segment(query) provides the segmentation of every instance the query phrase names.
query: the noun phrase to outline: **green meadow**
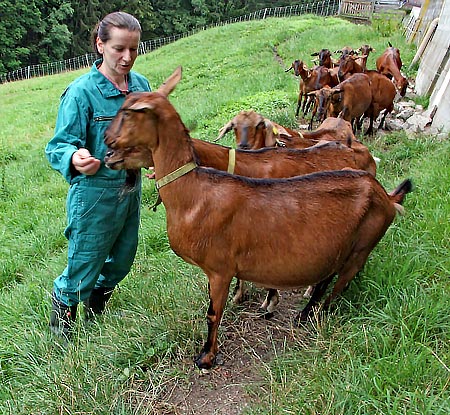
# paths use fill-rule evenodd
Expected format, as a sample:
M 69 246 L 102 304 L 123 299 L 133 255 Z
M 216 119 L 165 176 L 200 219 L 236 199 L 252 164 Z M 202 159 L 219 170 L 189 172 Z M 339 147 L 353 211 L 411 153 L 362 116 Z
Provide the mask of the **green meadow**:
M 93 414 L 98 415 L 156 414 L 166 382 L 187 382 L 188 375 L 179 362 L 191 361 L 206 338 L 207 279 L 201 270 L 183 262 L 169 249 L 163 205 L 154 212 L 148 207 L 157 199 L 153 181 L 144 182 L 140 243 L 134 267 L 110 301 L 106 314 L 90 327 L 84 325 L 81 311 L 73 342 L 65 348 L 47 330 L 53 280 L 65 267 L 68 241 L 64 238 L 66 181 L 48 165 L 43 149 L 53 133 L 59 98 L 66 86 L 89 69 L 0 85 L 0 413 L 15 415 Z M 292 344 L 261 365 L 261 382 L 246 385 L 247 405 L 242 414 L 442 415 L 450 413 L 450 224 L 450 140 L 424 135 L 409 137 L 402 130 L 362 140 L 380 160 L 377 179 L 390 191 L 405 178 L 412 178 L 415 189 L 405 199 L 405 215 L 398 216 L 372 254 L 362 272 L 336 302 L 334 309 L 306 331 L 308 338 Z M 178 65 L 183 66 L 183 78 L 170 98 L 193 137 L 213 141 L 221 127 L 241 110 L 252 109 L 283 125 L 295 128 L 298 79 L 284 70 L 296 59 L 311 61 L 311 53 L 326 47 L 333 51 L 347 45 L 357 48 L 367 42 L 377 50 L 369 56 L 368 67 L 373 69 L 376 57 L 387 47 L 388 41 L 400 49 L 408 77 L 416 73 L 407 69 L 415 53 L 415 46 L 405 42 L 399 27 L 386 29 L 383 25 L 356 25 L 340 19 L 306 16 L 231 24 L 203 31 L 137 58 L 134 69 L 146 76 L 155 90 Z M 226 308 L 237 320 L 245 305 L 238 308 L 229 301 Z M 221 144 L 233 145 L 231 134 Z

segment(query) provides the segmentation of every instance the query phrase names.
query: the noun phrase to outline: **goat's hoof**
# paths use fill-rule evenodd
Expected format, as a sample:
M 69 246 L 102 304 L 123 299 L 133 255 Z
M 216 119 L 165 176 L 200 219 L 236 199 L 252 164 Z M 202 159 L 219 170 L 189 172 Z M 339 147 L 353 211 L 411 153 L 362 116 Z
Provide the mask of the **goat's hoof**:
M 194 362 L 199 369 L 211 369 L 215 363 L 216 358 L 212 353 L 208 352 L 201 352 L 194 360 Z
M 294 325 L 298 328 L 302 328 L 306 326 L 308 322 L 309 318 L 309 313 L 300 312 L 295 318 L 294 321 Z
M 272 312 L 267 311 L 266 309 L 260 308 L 260 318 L 267 320 L 271 319 L 274 315 L 274 313 Z

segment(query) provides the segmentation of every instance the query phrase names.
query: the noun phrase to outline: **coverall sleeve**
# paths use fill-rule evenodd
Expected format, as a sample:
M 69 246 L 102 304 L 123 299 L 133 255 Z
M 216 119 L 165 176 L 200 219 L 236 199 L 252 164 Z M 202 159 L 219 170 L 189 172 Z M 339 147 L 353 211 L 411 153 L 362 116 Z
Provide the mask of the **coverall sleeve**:
M 60 172 L 69 184 L 75 176 L 79 174 L 73 167 L 71 161 L 73 153 L 86 146 L 88 122 L 89 120 L 89 112 L 87 106 L 83 104 L 82 100 L 69 89 L 64 92 L 61 98 L 56 123 L 54 136 L 48 143 L 45 149 L 46 156 L 52 168 Z

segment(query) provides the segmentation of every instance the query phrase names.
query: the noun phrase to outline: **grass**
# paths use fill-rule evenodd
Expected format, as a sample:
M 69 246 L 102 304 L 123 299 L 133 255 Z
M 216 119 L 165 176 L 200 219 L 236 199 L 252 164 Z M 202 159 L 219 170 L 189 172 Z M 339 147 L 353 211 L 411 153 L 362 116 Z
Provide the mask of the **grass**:
M 206 334 L 207 282 L 201 271 L 182 262 L 170 249 L 165 230 L 165 214 L 162 205 L 155 213 L 148 208 L 156 197 L 152 182 L 145 182 L 139 251 L 132 271 L 112 299 L 103 320 L 89 328 L 79 322 L 74 343 L 64 350 L 49 334 L 47 329 L 52 282 L 66 264 L 66 241 L 64 237 L 66 182 L 48 166 L 43 150 L 53 131 L 59 97 L 68 83 L 80 75 L 81 71 L 1 85 L 2 113 L 0 120 L 0 305 L 0 413 L 18 415 L 41 414 L 152 414 L 164 386 L 173 379 L 188 383 L 187 374 L 180 371 L 177 362 L 191 359 L 200 347 Z M 369 258 L 365 268 L 336 305 L 306 340 L 277 354 L 274 360 L 266 363 L 262 388 L 249 386 L 251 401 L 245 414 L 446 414 L 450 412 L 449 299 L 450 243 L 449 142 L 421 135 L 411 140 L 403 131 L 376 138 L 367 144 L 380 159 L 379 180 L 389 191 L 407 176 L 413 179 L 416 190 L 405 199 L 406 214 L 398 218 Z M 369 57 L 368 67 L 373 67 L 376 56 L 390 43 L 400 48 L 406 69 L 416 50 L 395 31 L 377 31 L 375 27 L 354 25 L 341 19 L 308 16 L 241 23 L 207 30 L 138 58 L 135 69 L 148 77 L 155 89 L 180 63 L 184 69 L 183 79 L 170 98 L 194 137 L 213 140 L 221 127 L 240 110 L 252 108 L 285 125 L 294 126 L 298 81 L 283 71 L 295 59 L 309 60 L 311 53 L 325 47 L 335 51 L 345 45 L 371 44 L 378 51 Z M 275 58 L 275 52 L 284 61 L 284 68 Z M 232 137 L 225 137 L 223 144 L 232 144 Z

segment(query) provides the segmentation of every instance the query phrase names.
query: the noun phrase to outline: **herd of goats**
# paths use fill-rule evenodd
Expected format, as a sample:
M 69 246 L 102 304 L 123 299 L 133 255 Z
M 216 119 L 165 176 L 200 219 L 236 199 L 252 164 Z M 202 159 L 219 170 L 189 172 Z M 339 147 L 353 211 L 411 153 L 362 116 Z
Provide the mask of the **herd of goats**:
M 404 196 L 412 190 L 412 180 L 405 180 L 389 193 L 376 179 L 376 163 L 367 148 L 355 138 L 351 122 L 365 113 L 374 120 L 382 109 L 389 109 L 370 86 L 378 82 L 378 76 L 364 72 L 351 75 L 348 68 L 350 64 L 361 66 L 352 53 L 343 55 L 337 74 L 343 82 L 316 90 L 317 113 L 321 114 L 321 93 L 328 91 L 327 116 L 316 130 L 301 133 L 275 123 L 253 111 L 242 111 L 220 130 L 218 140 L 230 131 L 234 131 L 237 149 L 193 138 L 168 98 L 182 77 L 181 66 L 154 92 L 140 92 L 129 94 L 105 133 L 105 143 L 108 148 L 104 161 L 110 169 L 125 169 L 131 176 L 144 168 L 154 168 L 155 185 L 165 209 L 168 237 L 172 250 L 185 261 L 201 268 L 208 277 L 209 303 L 207 314 L 208 335 L 205 343 L 195 362 L 199 368 L 208 369 L 214 365 L 218 350 L 218 330 L 233 278 L 238 278 L 233 300 L 238 303 L 244 296 L 244 280 L 266 288 L 267 296 L 262 307 L 271 314 L 279 299 L 278 291 L 309 287 L 310 295 L 308 303 L 295 319 L 298 324 L 306 322 L 331 283 L 335 280 L 332 290 L 321 306 L 325 310 L 363 267 L 369 255 L 388 229 L 397 214 L 403 211 Z M 364 88 L 370 91 L 371 102 L 357 114 L 354 102 L 355 89 L 360 99 Z M 384 62 L 377 73 L 395 89 L 404 90 L 396 72 L 392 73 L 396 87 L 383 73 L 392 67 Z M 293 68 L 302 72 L 303 64 L 294 62 Z M 326 67 L 324 55 L 319 53 L 321 67 Z M 387 87 L 377 92 L 386 93 Z M 329 68 L 330 75 L 336 68 Z
M 297 117 L 301 108 L 305 115 L 312 108 L 309 129 L 312 129 L 314 119 L 321 122 L 328 116 L 339 116 L 352 123 L 354 130 L 360 129 L 364 118 L 369 118 L 370 122 L 366 134 L 373 134 L 373 121 L 383 112 L 378 128 L 382 128 L 385 118 L 394 109 L 394 99 L 397 93 L 404 97 L 409 82 L 401 73 L 402 63 L 399 49 L 390 45 L 376 61 L 376 70 L 368 70 L 366 65 L 369 54 L 375 50 L 368 44 L 362 46 L 356 51 L 348 46 L 334 53 L 342 53 L 338 61 L 334 60 L 329 49 L 324 49 L 312 55 L 319 57 L 319 65 L 309 70 L 303 61 L 297 60 L 286 71 L 294 70 L 296 76 L 300 76 L 300 89 L 296 113 Z

